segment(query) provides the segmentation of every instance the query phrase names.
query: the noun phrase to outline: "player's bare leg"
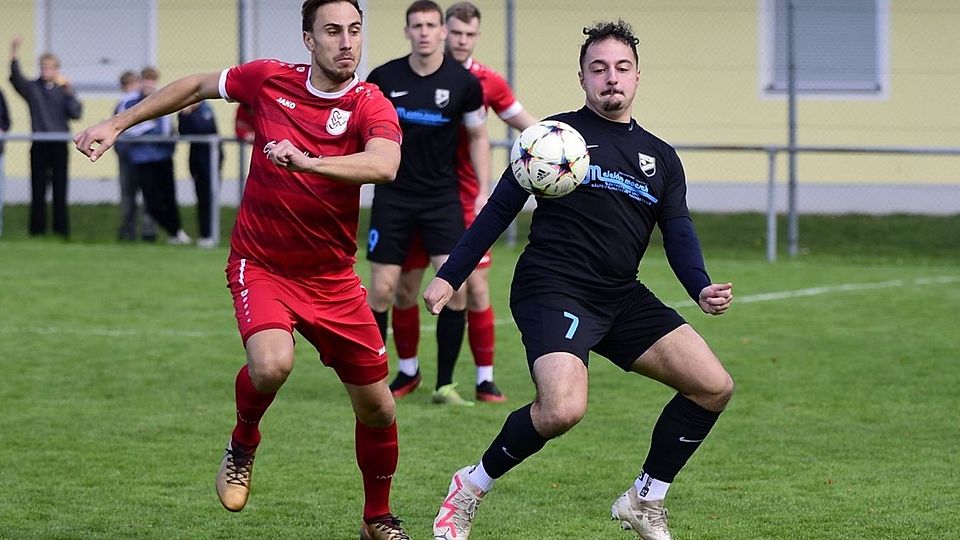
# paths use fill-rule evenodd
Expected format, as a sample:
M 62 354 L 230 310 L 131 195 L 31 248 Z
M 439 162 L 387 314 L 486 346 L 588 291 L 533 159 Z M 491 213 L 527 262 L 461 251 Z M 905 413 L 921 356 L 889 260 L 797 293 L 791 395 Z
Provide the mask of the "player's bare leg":
M 420 334 L 419 307 L 419 293 L 425 268 L 415 268 L 402 271 L 396 293 L 396 298 L 393 309 L 393 335 L 398 357 L 399 372 L 390 387 L 394 397 L 401 397 L 415 390 L 422 382 L 417 355 Z
M 361 540 L 409 540 L 409 536 L 403 530 L 399 519 L 392 514 L 389 502 L 392 479 L 397 467 L 398 457 L 398 441 L 394 399 L 384 379 L 373 384 L 361 386 L 344 384 L 356 416 L 355 442 L 357 462 L 362 474 L 364 490 L 364 508 L 360 536 Z
M 652 540 L 671 540 L 663 502 L 670 483 L 703 441 L 732 396 L 734 389 L 733 380 L 699 334 L 686 324 L 677 328 L 659 340 L 631 366 L 631 370 L 661 382 L 677 390 L 678 394 L 665 407 L 654 429 L 650 449 L 641 473 L 633 484 L 612 506 L 613 519 L 620 521 L 622 528 L 634 530 L 641 538 Z
M 475 403 L 466 400 L 457 392 L 453 377 L 455 367 L 462 345 L 466 322 L 465 318 L 466 298 L 465 287 L 461 287 L 452 297 L 437 317 L 437 328 L 436 332 L 438 361 L 437 381 L 432 398 L 433 403 L 451 405 L 471 406 Z M 438 269 L 447 259 L 447 255 L 430 256 L 434 269 Z
M 235 512 L 243 509 L 249 497 L 255 453 L 260 441 L 259 423 L 280 388 L 292 371 L 294 360 L 294 344 L 292 336 L 288 331 L 280 329 L 269 329 L 255 333 L 246 341 L 247 364 L 242 367 L 236 378 L 236 399 L 237 421 L 216 478 L 216 488 L 222 505 L 228 510 Z
M 537 396 L 534 402 L 512 412 L 508 417 L 500 432 L 488 448 L 478 464 L 460 469 L 453 476 L 447 494 L 434 521 L 434 538 L 444 540 L 463 540 L 469 537 L 476 510 L 497 479 L 543 448 L 547 441 L 564 433 L 577 424 L 586 413 L 588 389 L 588 375 L 586 367 L 580 359 L 570 353 L 551 353 L 538 358 L 534 364 L 533 376 L 537 387 Z
M 476 385 L 476 397 L 477 401 L 500 402 L 507 400 L 495 383 L 493 374 L 494 366 L 495 318 L 490 299 L 490 290 L 488 278 L 489 271 L 486 267 L 475 269 L 468 278 L 466 282 L 467 306 L 467 324 L 468 340 L 477 370 Z

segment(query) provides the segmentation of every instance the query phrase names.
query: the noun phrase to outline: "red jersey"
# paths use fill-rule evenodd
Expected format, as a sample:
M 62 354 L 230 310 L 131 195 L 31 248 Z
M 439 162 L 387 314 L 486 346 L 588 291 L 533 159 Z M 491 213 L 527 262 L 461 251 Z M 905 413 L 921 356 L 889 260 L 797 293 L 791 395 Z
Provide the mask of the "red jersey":
M 382 138 L 401 143 L 401 133 L 395 109 L 376 86 L 355 78 L 345 89 L 334 93 L 321 92 L 310 84 L 310 65 L 289 64 L 274 60 L 257 60 L 224 70 L 220 76 L 220 95 L 227 100 L 241 102 L 253 111 L 255 136 L 249 174 L 231 240 L 231 258 L 249 258 L 281 276 L 315 275 L 350 267 L 355 263 L 360 186 L 340 182 L 312 173 L 296 173 L 273 165 L 262 150 L 269 142 L 286 139 L 310 156 L 341 156 L 361 152 L 371 138 Z
M 506 80 L 495 71 L 471 58 L 466 67 L 481 83 L 483 94 L 483 103 L 486 108 L 492 108 L 501 119 L 506 120 L 518 114 L 524 107 L 516 100 Z M 469 215 L 472 221 L 476 198 L 479 193 L 479 184 L 470 159 L 469 144 L 469 138 L 464 129 L 461 128 L 458 145 L 457 160 L 457 173 L 459 180 L 461 202 L 464 207 L 465 214 Z

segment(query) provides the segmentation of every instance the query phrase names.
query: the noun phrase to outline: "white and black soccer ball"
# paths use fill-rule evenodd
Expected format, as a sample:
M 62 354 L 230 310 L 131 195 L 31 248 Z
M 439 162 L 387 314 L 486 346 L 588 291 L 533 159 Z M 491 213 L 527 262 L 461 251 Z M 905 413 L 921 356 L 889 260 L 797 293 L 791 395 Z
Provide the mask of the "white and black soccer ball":
M 569 194 L 585 179 L 589 168 L 589 156 L 585 141 L 579 132 L 568 124 L 559 121 L 545 120 L 527 127 L 515 141 L 511 151 L 510 166 L 520 186 L 535 196 L 545 198 L 555 198 Z

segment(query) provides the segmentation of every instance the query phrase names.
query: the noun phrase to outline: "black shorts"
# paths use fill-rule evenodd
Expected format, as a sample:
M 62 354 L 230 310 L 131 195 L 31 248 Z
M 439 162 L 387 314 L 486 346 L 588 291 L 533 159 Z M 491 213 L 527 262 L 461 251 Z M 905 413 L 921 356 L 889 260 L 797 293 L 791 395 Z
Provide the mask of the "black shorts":
M 425 204 L 421 201 L 414 202 L 399 200 L 395 196 L 385 197 L 375 196 L 372 207 L 367 249 L 367 260 L 380 263 L 401 265 L 405 260 L 410 249 L 415 232 L 419 232 L 424 247 L 429 256 L 449 255 L 465 230 L 462 206 L 458 200 L 442 203 Z
M 675 310 L 662 303 L 650 290 L 638 282 L 636 288 L 628 295 L 606 302 L 583 302 L 563 294 L 536 295 L 511 303 L 512 314 L 521 334 L 531 372 L 535 359 L 553 352 L 567 352 L 575 355 L 588 365 L 588 351 L 593 351 L 605 357 L 625 371 L 659 339 L 686 322 Z

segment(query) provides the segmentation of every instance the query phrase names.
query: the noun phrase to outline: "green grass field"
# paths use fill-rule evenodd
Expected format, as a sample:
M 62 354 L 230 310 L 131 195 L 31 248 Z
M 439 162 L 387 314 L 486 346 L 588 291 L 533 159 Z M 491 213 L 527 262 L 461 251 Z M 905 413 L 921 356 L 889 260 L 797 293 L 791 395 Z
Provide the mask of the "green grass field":
M 26 239 L 21 230 L 23 208 L 7 208 L 0 262 L 0 538 L 356 538 L 361 507 L 360 481 L 353 454 L 353 417 L 337 379 L 300 340 L 295 371 L 265 418 L 251 501 L 244 512 L 230 515 L 217 502 L 212 481 L 233 422 L 233 379 L 244 358 L 222 272 L 227 251 L 113 243 L 114 209 L 77 208 L 73 242 Z M 729 314 L 709 319 L 686 299 L 655 242 L 640 270 L 644 282 L 681 312 L 708 340 L 738 382 L 737 394 L 710 437 L 672 486 L 667 502 L 676 539 L 960 539 L 959 451 L 960 371 L 956 307 L 960 302 L 960 218 L 887 217 L 803 218 L 803 256 L 771 265 L 763 261 L 763 217 L 759 215 L 696 217 L 713 279 L 733 281 L 737 298 Z M 580 425 L 500 481 L 477 514 L 473 539 L 631 538 L 608 519 L 610 504 L 631 482 L 644 457 L 655 418 L 672 393 L 656 383 L 623 373 L 599 357 L 593 359 L 589 413 Z M 477 459 L 509 413 L 534 395 L 517 332 L 510 319 L 506 296 L 517 249 L 497 246 L 492 278 L 498 321 L 497 380 L 511 401 L 467 409 L 437 408 L 424 388 L 398 402 L 402 455 L 394 486 L 394 507 L 415 539 L 426 538 L 452 471 Z M 433 378 L 433 322 L 425 314 L 421 352 L 427 380 Z M 469 389 L 475 371 L 465 349 L 456 376 Z

